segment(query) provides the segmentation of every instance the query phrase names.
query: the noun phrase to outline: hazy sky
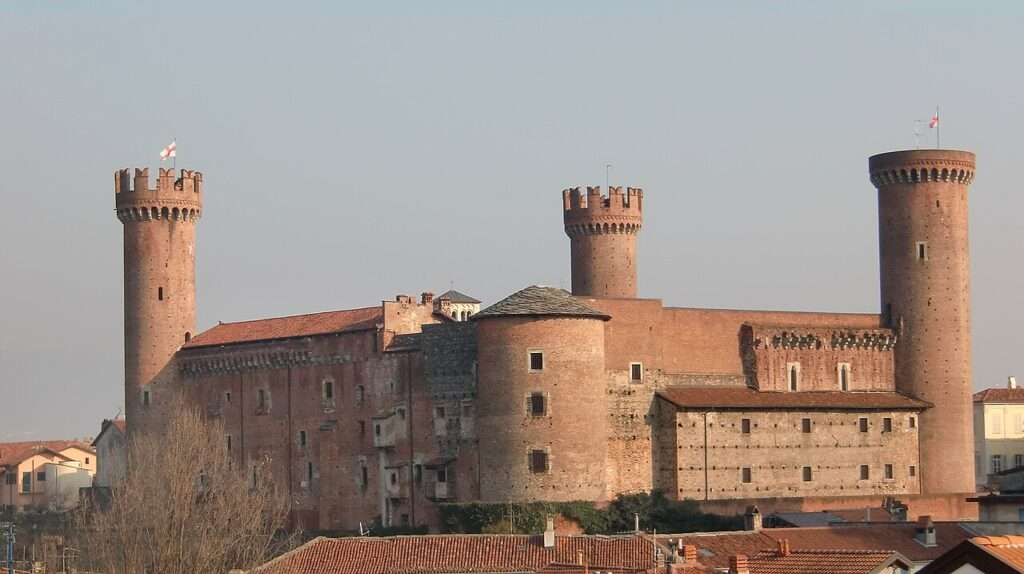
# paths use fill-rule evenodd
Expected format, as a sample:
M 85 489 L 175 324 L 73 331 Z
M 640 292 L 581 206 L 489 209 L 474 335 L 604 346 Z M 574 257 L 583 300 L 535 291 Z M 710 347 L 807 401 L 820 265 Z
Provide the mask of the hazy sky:
M 569 286 L 568 242 L 561 228 L 560 191 L 565 186 L 603 184 L 605 163 L 612 163 L 611 183 L 645 188 L 645 225 L 639 239 L 639 293 L 679 306 L 878 312 L 876 196 L 866 174 L 869 154 L 914 146 L 913 125 L 942 105 L 942 144 L 978 153 L 978 177 L 970 195 L 975 387 L 996 386 L 1022 367 L 1020 330 L 1024 323 L 1020 184 L 1024 35 L 1024 4 L 1017 2 L 790 2 L 770 8 L 765 2 L 514 2 L 318 3 L 194 2 L 178 0 L 158 3 L 0 1 L 0 189 L 5 216 L 0 224 L 0 441 L 90 435 L 121 408 L 123 372 L 121 225 L 113 214 L 112 172 L 119 167 L 158 165 L 158 151 L 176 136 L 180 166 L 205 172 L 205 210 L 197 232 L 198 324 L 371 305 L 396 294 L 456 288 L 490 303 L 530 283 Z

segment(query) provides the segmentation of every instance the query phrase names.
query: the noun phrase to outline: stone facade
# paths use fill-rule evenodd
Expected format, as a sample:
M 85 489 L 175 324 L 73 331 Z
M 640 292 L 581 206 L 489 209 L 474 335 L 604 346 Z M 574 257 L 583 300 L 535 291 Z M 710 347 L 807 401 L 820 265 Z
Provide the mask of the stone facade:
M 946 281 L 939 272 L 918 273 L 920 263 L 891 255 L 920 236 L 928 243 L 927 264 L 961 274 L 967 231 L 941 231 L 965 217 L 967 172 L 908 175 L 882 170 L 892 159 L 872 160 L 872 180 L 881 190 L 883 314 L 853 314 L 670 308 L 657 299 L 636 299 L 635 240 L 641 224 L 642 192 L 633 188 L 563 192 L 563 214 L 571 249 L 573 293 L 534 285 L 466 317 L 426 292 L 419 301 L 402 294 L 375 307 L 217 325 L 191 338 L 192 308 L 172 318 L 151 292 L 165 282 L 176 290 L 192 285 L 193 227 L 200 203 L 179 215 L 123 202 L 126 175 L 117 176 L 119 216 L 126 226 L 126 393 L 136 398 L 141 388 L 149 402 L 130 403 L 130 429 L 159 417 L 167 398 L 180 392 L 225 424 L 225 444 L 244 471 L 272 478 L 292 495 L 296 520 L 311 529 L 355 530 L 373 521 L 385 525 L 438 525 L 438 502 L 608 500 L 619 494 L 660 489 L 673 496 L 721 506 L 748 499 L 786 501 L 793 507 L 867 497 L 949 495 L 959 491 L 961 467 L 970 470 L 971 449 L 961 452 L 959 425 L 945 452 L 933 447 L 943 417 L 930 416 L 934 402 L 952 416 L 971 407 L 969 396 L 960 401 L 966 371 L 966 275 Z M 897 156 L 900 161 L 962 161 L 942 154 Z M 169 173 L 161 172 L 161 189 L 182 194 Z M 177 182 L 193 182 L 195 195 L 202 177 L 185 171 Z M 928 204 L 888 196 L 920 192 Z M 961 510 L 944 499 L 921 504 Z M 919 217 L 927 221 L 918 235 L 888 227 L 918 229 Z M 179 264 L 175 271 L 159 271 L 162 260 Z M 173 304 L 194 305 L 190 293 Z M 951 301 L 927 303 L 941 293 Z M 948 249 L 958 258 L 946 266 Z

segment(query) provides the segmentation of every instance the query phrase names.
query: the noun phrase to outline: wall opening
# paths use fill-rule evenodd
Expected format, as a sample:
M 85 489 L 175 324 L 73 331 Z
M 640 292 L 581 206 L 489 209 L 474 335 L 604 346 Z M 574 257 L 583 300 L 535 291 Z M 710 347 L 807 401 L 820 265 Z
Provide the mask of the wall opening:
M 158 287 L 158 300 L 162 301 L 164 298 L 163 288 L 162 287 Z

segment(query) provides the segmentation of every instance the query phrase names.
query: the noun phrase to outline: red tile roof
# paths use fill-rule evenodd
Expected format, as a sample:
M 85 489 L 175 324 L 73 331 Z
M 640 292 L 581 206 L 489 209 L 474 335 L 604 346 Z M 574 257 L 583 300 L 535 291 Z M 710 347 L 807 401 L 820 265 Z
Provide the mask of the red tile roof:
M 787 555 L 780 555 L 775 551 L 765 551 L 748 558 L 749 574 L 871 574 L 890 564 L 897 563 L 905 570 L 910 570 L 911 563 L 894 551 L 872 550 L 818 549 L 820 550 L 793 550 Z
M 777 392 L 763 392 L 745 387 L 696 387 L 694 388 L 671 388 L 658 392 L 658 395 L 681 408 L 744 408 L 767 409 L 843 409 L 862 410 L 885 409 L 903 409 L 916 410 L 931 407 L 930 403 L 911 398 L 895 392 L 851 392 L 829 391 Z
M 983 403 L 1024 403 L 1024 388 L 989 388 L 978 392 L 973 395 L 973 401 Z
M 317 335 L 372 329 L 383 320 L 382 308 L 378 306 L 365 308 L 317 313 L 230 323 L 221 323 L 199 334 L 183 345 L 183 349 L 194 348 Z
M 74 440 L 58 440 L 54 441 L 29 441 L 0 443 L 0 466 L 19 463 L 40 451 L 48 450 L 58 453 L 68 448 L 75 447 L 87 452 L 96 452 L 90 445 Z
M 1007 535 L 1009 536 L 982 536 L 971 539 L 971 542 L 998 558 L 1003 562 L 1014 567 L 1020 571 L 1024 571 L 1024 536 Z
M 318 538 L 253 570 L 253 574 L 435 574 L 481 572 L 540 572 L 578 563 L 580 555 L 591 570 L 612 570 L 620 572 L 644 571 L 655 567 L 655 545 L 652 540 L 641 536 L 557 536 L 554 548 L 543 548 L 542 536 L 510 535 L 427 535 L 378 538 Z

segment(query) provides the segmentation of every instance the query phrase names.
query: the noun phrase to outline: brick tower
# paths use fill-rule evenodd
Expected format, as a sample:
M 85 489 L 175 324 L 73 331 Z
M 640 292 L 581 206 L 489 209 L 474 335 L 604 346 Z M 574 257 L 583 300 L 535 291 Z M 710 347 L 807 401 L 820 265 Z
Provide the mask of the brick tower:
M 971 152 L 948 150 L 893 151 L 869 158 L 870 179 L 878 191 L 881 305 L 884 320 L 897 332 L 899 339 L 895 349 L 896 389 L 935 405 L 922 414 L 920 434 L 921 486 L 923 494 L 974 492 L 972 423 L 968 227 L 968 188 L 975 176 L 975 156 Z
M 624 194 L 621 187 L 609 187 L 607 197 L 603 197 L 600 187 L 588 187 L 585 195 L 577 188 L 563 190 L 564 228 L 570 239 L 572 294 L 580 296 L 634 298 L 637 294 L 636 236 L 642 225 L 642 189 L 629 187 Z
M 202 204 L 202 173 L 182 170 L 177 180 L 172 169 L 160 169 L 156 189 L 150 189 L 148 169 L 135 169 L 133 182 L 126 168 L 114 173 L 116 215 L 123 224 L 124 268 L 125 383 L 125 409 L 129 421 L 139 421 L 139 407 L 143 407 L 153 398 L 146 386 L 157 379 L 179 347 L 192 336 L 195 326 L 195 224 L 200 217 Z

